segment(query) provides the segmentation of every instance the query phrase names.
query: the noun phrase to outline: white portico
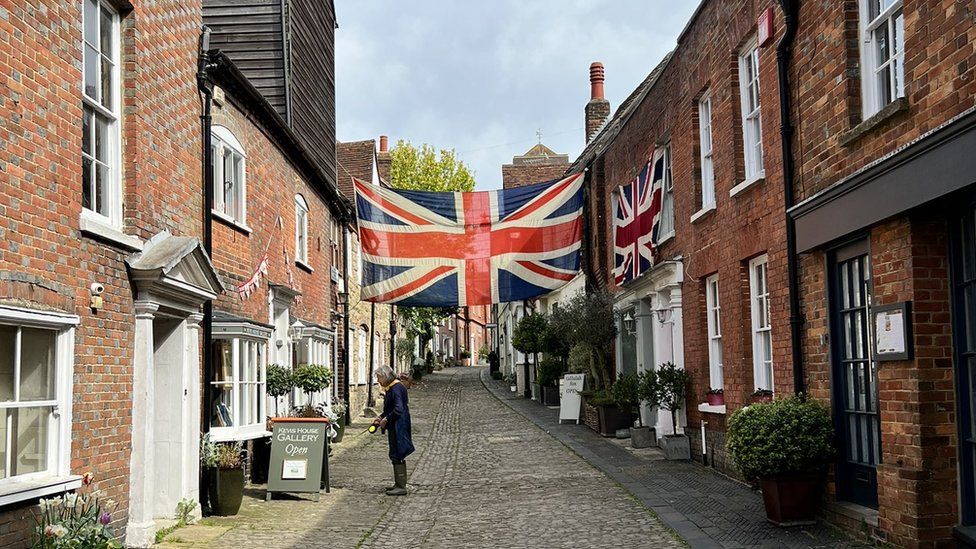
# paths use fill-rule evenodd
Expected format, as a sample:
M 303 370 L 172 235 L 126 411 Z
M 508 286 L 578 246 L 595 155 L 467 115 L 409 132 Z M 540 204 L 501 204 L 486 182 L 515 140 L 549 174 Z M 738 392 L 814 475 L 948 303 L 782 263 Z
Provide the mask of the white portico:
M 130 256 L 127 262 L 136 294 L 135 301 L 136 315 L 132 402 L 133 409 L 130 468 L 129 520 L 126 531 L 126 547 L 147 547 L 153 544 L 156 528 L 155 519 L 172 517 L 181 499 L 198 500 L 200 401 L 200 307 L 222 291 L 222 285 L 198 239 L 191 237 L 177 237 L 165 232 L 150 239 L 142 252 Z
M 633 371 L 655 370 L 660 365 L 671 361 L 680 368 L 684 368 L 681 286 L 683 279 L 683 267 L 681 257 L 673 260 L 661 262 L 637 279 L 629 283 L 615 297 L 614 307 L 618 326 L 616 353 L 616 366 L 618 374 Z M 641 406 L 643 424 L 654 427 L 658 438 L 673 432 L 670 412 Z M 684 410 L 679 413 L 679 422 L 684 422 Z

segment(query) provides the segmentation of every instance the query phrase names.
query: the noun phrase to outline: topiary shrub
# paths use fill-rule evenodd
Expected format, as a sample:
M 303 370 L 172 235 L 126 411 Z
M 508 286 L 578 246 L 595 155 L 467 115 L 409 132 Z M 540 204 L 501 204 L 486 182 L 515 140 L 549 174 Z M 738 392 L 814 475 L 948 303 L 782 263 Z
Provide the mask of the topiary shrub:
M 291 371 L 277 364 L 272 364 L 267 367 L 266 378 L 266 390 L 268 395 L 275 398 L 275 411 L 276 415 L 280 415 L 278 408 L 278 398 L 289 394 L 295 388 L 295 383 Z
M 330 385 L 332 378 L 332 371 L 322 365 L 312 364 L 302 364 L 292 374 L 295 386 L 306 393 L 311 401 L 314 393 L 324 390 Z
M 823 471 L 835 456 L 833 423 L 825 405 L 799 397 L 792 397 L 771 402 L 754 404 L 736 411 L 729 419 L 726 447 L 732 460 L 745 477 L 751 480 Z
M 609 387 L 609 394 L 611 398 L 621 411 L 625 412 L 632 416 L 638 405 L 638 401 L 639 377 L 637 373 L 627 373 L 619 376 L 615 382 Z

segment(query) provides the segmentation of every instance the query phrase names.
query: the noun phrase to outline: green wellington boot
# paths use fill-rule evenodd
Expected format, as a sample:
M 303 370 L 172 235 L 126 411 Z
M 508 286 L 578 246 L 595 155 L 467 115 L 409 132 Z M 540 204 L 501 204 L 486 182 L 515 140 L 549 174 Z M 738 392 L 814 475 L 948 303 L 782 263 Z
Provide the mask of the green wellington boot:
M 385 491 L 385 494 L 391 496 L 402 496 L 407 494 L 406 486 L 407 480 L 407 472 L 405 463 L 393 464 L 394 472 L 395 486 Z

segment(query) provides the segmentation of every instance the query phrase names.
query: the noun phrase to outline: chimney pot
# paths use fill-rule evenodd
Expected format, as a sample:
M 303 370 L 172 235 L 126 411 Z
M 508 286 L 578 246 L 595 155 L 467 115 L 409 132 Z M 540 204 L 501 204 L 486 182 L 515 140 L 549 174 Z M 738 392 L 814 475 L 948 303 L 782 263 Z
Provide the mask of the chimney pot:
M 379 139 L 379 152 L 384 153 L 388 152 L 388 136 L 382 134 Z
M 598 61 L 591 64 L 590 69 L 591 95 L 591 100 L 604 100 L 604 89 L 605 71 L 603 63 Z

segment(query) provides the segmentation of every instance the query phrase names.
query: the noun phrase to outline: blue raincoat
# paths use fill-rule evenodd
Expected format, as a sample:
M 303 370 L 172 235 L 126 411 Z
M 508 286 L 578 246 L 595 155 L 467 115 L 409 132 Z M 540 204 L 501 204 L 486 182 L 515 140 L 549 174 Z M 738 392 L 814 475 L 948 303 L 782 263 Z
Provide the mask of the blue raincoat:
M 389 446 L 389 457 L 393 463 L 400 463 L 415 450 L 411 437 L 411 420 L 408 405 L 408 398 L 407 389 L 400 383 L 395 383 L 387 389 L 384 398 L 384 405 L 381 417 L 387 420 L 387 431 Z

